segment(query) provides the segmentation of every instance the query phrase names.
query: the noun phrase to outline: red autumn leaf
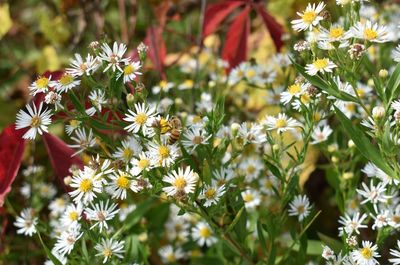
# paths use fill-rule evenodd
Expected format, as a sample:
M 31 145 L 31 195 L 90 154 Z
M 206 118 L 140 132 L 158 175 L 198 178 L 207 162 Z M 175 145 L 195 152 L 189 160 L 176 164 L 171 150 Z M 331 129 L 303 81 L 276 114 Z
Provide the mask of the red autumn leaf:
M 144 42 L 149 48 L 147 54 L 150 59 L 154 65 L 155 69 L 161 73 L 163 79 L 165 79 L 164 64 L 167 52 L 166 51 L 166 46 L 162 35 L 163 31 L 163 28 L 159 26 L 154 26 L 147 29 L 146 37 L 144 41 Z
M 62 185 L 64 183 L 63 178 L 69 175 L 69 169 L 72 165 L 76 165 L 80 168 L 83 168 L 83 163 L 81 159 L 77 156 L 72 157 L 72 154 L 74 154 L 74 150 L 67 146 L 67 144 L 57 137 L 48 133 L 44 133 L 43 138 L 44 143 L 50 158 L 50 161 L 54 170 L 55 175 L 59 178 Z
M 281 25 L 275 20 L 273 16 L 272 16 L 267 12 L 262 4 L 257 4 L 256 3 L 255 8 L 259 15 L 261 15 L 262 19 L 270 34 L 270 35 L 274 42 L 277 51 L 280 51 L 281 48 L 284 44 L 282 40 L 282 36 L 284 32 L 282 25 Z
M 224 2 L 212 4 L 208 5 L 206 11 L 205 10 L 203 29 L 203 38 L 213 33 L 217 28 L 222 21 L 235 9 L 241 5 L 244 4 L 243 1 L 226 1 L 228 2 Z
M 246 60 L 247 54 L 247 38 L 249 34 L 250 30 L 250 19 L 249 17 L 250 7 L 246 6 L 239 14 L 232 23 L 229 28 L 223 50 L 222 51 L 222 58 L 229 62 L 229 69 L 233 68 L 241 62 Z
M 22 160 L 25 147 L 26 143 L 22 136 L 25 132 L 25 130 L 15 130 L 15 124 L 12 124 L 4 129 L 0 136 L 0 201 L 0 207 L 3 205 L 5 197 L 11 189 L 11 186 L 17 174 Z

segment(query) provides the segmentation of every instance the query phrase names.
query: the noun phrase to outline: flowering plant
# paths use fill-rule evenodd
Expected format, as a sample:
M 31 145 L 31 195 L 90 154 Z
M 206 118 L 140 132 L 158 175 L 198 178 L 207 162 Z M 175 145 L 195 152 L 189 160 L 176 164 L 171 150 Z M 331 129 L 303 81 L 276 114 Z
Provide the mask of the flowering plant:
M 15 215 L 16 232 L 37 243 L 46 254 L 46 264 L 87 264 L 92 262 L 115 264 L 295 264 L 400 264 L 400 242 L 397 231 L 400 226 L 399 184 L 400 170 L 398 160 L 400 112 L 400 65 L 400 47 L 395 46 L 399 38 L 392 9 L 379 7 L 365 1 L 336 0 L 337 7 L 331 13 L 323 2 L 310 4 L 291 21 L 292 31 L 286 41 L 288 51 L 272 55 L 267 61 L 255 60 L 238 62 L 245 53 L 228 49 L 226 59 L 219 58 L 211 36 L 176 66 L 167 69 L 155 83 L 147 73 L 147 57 L 157 58 L 156 45 L 141 44 L 131 54 L 124 43 L 100 41 L 91 42 L 87 56 L 76 54 L 65 70 L 41 75 L 28 87 L 33 100 L 18 112 L 15 125 L 7 128 L 0 141 L 11 139 L 18 149 L 7 173 L 14 179 L 25 148 L 30 158 L 20 173 L 25 177 L 20 189 L 9 194 L 20 193 L 25 201 L 4 199 L 9 189 L 0 195 L 5 210 Z M 258 3 L 228 1 L 209 7 L 204 27 L 208 36 L 224 18 L 223 13 L 244 6 L 237 19 L 247 21 L 251 6 L 259 13 L 271 33 L 275 22 Z M 41 138 L 47 150 L 60 188 L 45 181 L 49 174 L 35 155 Z M 67 145 L 54 134 L 55 128 L 64 125 Z M 313 178 L 323 179 L 323 188 L 307 186 Z M 333 218 L 336 222 L 332 230 L 323 226 Z M 274 43 L 279 49 L 282 41 L 274 36 Z M 10 244 L 19 242 L 17 237 L 7 239 Z M 165 65 L 153 63 L 162 71 Z M 9 253 L 4 255 L 5 260 L 11 260 Z

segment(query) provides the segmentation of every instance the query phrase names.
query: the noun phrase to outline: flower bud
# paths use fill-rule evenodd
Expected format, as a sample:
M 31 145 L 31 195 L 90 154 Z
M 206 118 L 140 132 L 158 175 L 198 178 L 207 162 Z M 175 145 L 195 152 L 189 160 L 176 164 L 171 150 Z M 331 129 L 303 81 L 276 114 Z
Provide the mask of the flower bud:
M 335 156 L 332 156 L 331 161 L 334 163 L 338 163 L 339 162 L 339 158 Z
M 382 118 L 385 114 L 385 108 L 382 106 L 375 106 L 372 110 L 372 115 L 374 119 L 378 119 Z
M 330 144 L 328 147 L 328 152 L 332 153 L 336 151 L 338 150 L 336 149 L 338 149 L 336 144 Z
M 346 180 L 352 179 L 354 177 L 354 173 L 352 172 L 346 172 L 342 174 L 342 178 Z
M 379 72 L 379 77 L 383 79 L 387 78 L 389 74 L 387 70 L 385 69 L 381 69 Z
M 65 185 L 68 186 L 72 183 L 72 179 L 71 176 L 66 176 L 63 180 Z
M 175 102 L 175 105 L 180 106 L 183 104 L 183 100 L 180 98 L 176 98 L 174 102 Z
M 135 98 L 133 94 L 132 93 L 128 93 L 130 94 L 127 94 L 126 99 L 127 103 L 129 104 L 134 102 Z
M 353 140 L 349 140 L 347 145 L 348 145 L 349 148 L 351 148 L 355 147 L 355 142 L 354 144 Z
M 272 148 L 274 151 L 278 151 L 280 148 L 278 144 L 274 144 L 272 147 Z
M 237 135 L 236 134 L 240 127 L 240 124 L 236 123 L 232 123 L 231 126 L 231 131 L 233 135 Z

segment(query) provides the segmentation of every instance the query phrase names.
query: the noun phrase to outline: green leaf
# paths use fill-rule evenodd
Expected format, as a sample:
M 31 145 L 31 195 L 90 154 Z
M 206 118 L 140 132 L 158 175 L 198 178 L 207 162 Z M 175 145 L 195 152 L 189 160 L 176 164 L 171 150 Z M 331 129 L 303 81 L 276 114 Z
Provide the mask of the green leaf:
M 338 253 L 342 250 L 344 249 L 344 244 L 341 242 L 333 238 L 323 234 L 319 232 L 317 232 L 318 236 L 321 240 L 324 243 L 329 247 L 336 253 Z
M 365 135 L 363 131 L 358 126 L 353 124 L 336 106 L 334 106 L 336 114 L 344 129 L 353 141 L 360 152 L 365 158 L 373 163 L 382 170 L 390 176 L 395 177 L 395 173 L 391 167 L 386 163 L 384 159 L 380 154 L 379 149 L 375 147 Z
M 62 264 L 51 252 L 44 243 L 39 232 L 38 231 L 38 236 L 41 244 L 45 251 L 48 258 L 56 265 L 62 265 Z
M 70 90 L 73 92 L 69 94 L 70 98 L 70 99 L 76 110 L 77 110 L 81 113 L 85 113 L 85 109 L 84 107 L 78 98 L 73 91 L 74 90 Z
M 386 91 L 387 98 L 389 103 L 391 102 L 393 98 L 397 98 L 399 96 L 400 92 L 400 65 L 399 63 L 396 67 L 389 80 L 388 83 Z
M 257 222 L 257 228 L 258 238 L 263 251 L 266 252 L 267 252 L 267 250 L 266 241 L 263 233 L 263 229 L 260 221 L 259 219 Z
M 309 255 L 318 256 L 322 254 L 323 249 L 321 241 L 315 240 L 307 240 L 307 242 L 305 245 L 307 246 L 306 250 L 306 254 Z M 299 243 L 296 243 L 293 248 L 294 251 L 298 251 L 301 250 L 301 247 Z

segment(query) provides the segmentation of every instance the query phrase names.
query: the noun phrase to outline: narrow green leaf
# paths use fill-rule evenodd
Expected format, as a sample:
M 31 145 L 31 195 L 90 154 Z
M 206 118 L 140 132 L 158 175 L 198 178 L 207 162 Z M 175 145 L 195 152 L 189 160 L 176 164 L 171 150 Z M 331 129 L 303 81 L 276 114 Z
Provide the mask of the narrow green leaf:
M 391 102 L 393 98 L 397 98 L 399 96 L 400 92 L 400 64 L 398 64 L 389 79 L 386 91 L 387 98 L 389 103 Z
M 375 147 L 365 135 L 363 131 L 358 126 L 353 124 L 338 108 L 334 106 L 336 114 L 344 129 L 353 141 L 360 152 L 365 158 L 373 163 L 382 170 L 390 176 L 395 178 L 395 173 L 391 167 L 386 163 L 384 159 L 380 154 L 379 149 Z
M 335 252 L 337 253 L 344 249 L 344 244 L 341 242 L 333 238 L 323 234 L 319 232 L 317 232 L 318 236 L 321 240 L 324 243 L 329 247 Z
M 62 265 L 62 264 L 51 252 L 44 243 L 39 232 L 38 231 L 38 236 L 41 244 L 45 251 L 48 258 L 56 265 Z
M 76 110 L 77 110 L 81 113 L 85 113 L 85 109 L 84 107 L 78 98 L 72 90 L 72 93 L 69 94 L 70 98 L 70 99 Z
M 267 251 L 266 241 L 263 233 L 263 229 L 260 221 L 259 219 L 257 222 L 257 228 L 258 238 L 261 246 L 264 252 L 268 252 Z

